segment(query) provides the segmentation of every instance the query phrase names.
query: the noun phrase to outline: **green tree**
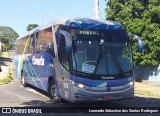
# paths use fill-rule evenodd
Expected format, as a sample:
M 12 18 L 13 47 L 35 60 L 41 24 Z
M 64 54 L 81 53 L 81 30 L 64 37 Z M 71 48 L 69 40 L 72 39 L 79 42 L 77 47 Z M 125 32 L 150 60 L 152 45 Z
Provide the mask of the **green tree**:
M 133 52 L 133 57 L 135 65 L 158 65 L 160 62 L 160 16 L 160 0 L 109 0 L 107 4 L 106 13 L 106 15 L 107 19 L 111 20 L 116 21 L 124 25 L 129 33 L 133 33 L 138 35 L 142 37 L 144 44 L 144 52 L 141 54 L 137 53 L 137 46 L 134 40 L 133 43 L 133 48 L 132 46 Z
M 14 31 L 11 27 L 5 26 L 0 26 L 0 41 L 4 44 L 4 48 L 7 49 L 11 49 L 14 45 L 16 39 L 19 35 L 15 32 L 17 31 Z
M 27 31 L 29 31 L 39 26 L 38 24 L 29 24 L 27 27 Z

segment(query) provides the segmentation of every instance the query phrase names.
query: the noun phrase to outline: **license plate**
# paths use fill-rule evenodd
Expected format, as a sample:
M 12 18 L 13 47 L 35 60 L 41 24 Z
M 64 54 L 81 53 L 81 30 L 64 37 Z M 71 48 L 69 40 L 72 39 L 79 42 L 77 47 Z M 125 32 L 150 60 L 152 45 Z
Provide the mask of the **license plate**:
M 104 99 L 112 99 L 113 97 L 113 95 L 106 95 L 105 94 Z

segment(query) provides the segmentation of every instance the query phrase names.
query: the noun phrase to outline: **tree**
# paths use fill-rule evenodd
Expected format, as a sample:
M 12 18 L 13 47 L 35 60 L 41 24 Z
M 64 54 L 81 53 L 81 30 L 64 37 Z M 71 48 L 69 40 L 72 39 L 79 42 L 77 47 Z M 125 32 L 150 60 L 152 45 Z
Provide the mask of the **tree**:
M 27 27 L 27 31 L 29 31 L 39 26 L 38 24 L 29 24 Z
M 111 20 L 116 21 L 124 25 L 129 33 L 133 33 L 138 35 L 142 37 L 144 44 L 144 52 L 141 54 L 140 54 L 136 52 L 137 48 L 137 46 L 135 43 L 135 41 L 133 41 L 133 48 L 132 46 L 133 52 L 133 58 L 135 62 L 133 63 L 136 65 L 158 65 L 160 62 L 160 43 L 160 11 L 160 1 L 158 0 L 109 0 L 107 4 L 108 7 L 106 9 L 106 15 L 107 19 Z
M 4 44 L 4 48 L 7 49 L 11 49 L 13 46 L 17 37 L 20 36 L 15 32 L 17 31 L 14 31 L 11 27 L 5 26 L 0 26 L 0 41 Z

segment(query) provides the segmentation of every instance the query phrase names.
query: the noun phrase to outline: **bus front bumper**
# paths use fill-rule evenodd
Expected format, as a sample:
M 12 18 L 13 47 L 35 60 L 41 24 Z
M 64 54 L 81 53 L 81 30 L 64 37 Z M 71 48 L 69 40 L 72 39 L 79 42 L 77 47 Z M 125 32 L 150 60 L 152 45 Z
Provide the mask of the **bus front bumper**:
M 101 101 L 109 101 L 116 100 L 120 100 L 124 99 L 122 100 L 133 98 L 134 96 L 134 85 L 126 87 L 123 90 L 122 87 L 116 87 L 121 89 L 120 90 L 114 91 L 108 91 L 106 90 L 105 92 L 103 91 L 104 92 L 100 91 L 91 91 L 84 89 L 79 88 L 75 86 L 72 86 L 71 102 L 86 102 Z

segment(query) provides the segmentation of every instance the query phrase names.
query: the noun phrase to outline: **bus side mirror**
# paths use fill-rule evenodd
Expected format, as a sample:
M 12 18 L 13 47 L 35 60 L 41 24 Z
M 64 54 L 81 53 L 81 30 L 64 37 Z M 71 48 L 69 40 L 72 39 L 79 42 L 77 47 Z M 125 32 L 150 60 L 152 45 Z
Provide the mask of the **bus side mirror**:
M 129 38 L 130 37 L 137 40 L 138 44 L 138 52 L 141 53 L 143 52 L 143 42 L 141 38 L 141 37 L 138 36 L 134 34 L 129 34 Z
M 67 52 L 71 52 L 72 50 L 72 38 L 70 34 L 69 32 L 68 34 L 68 32 L 64 30 L 60 30 L 60 32 L 63 36 L 64 34 L 66 46 L 66 50 Z

